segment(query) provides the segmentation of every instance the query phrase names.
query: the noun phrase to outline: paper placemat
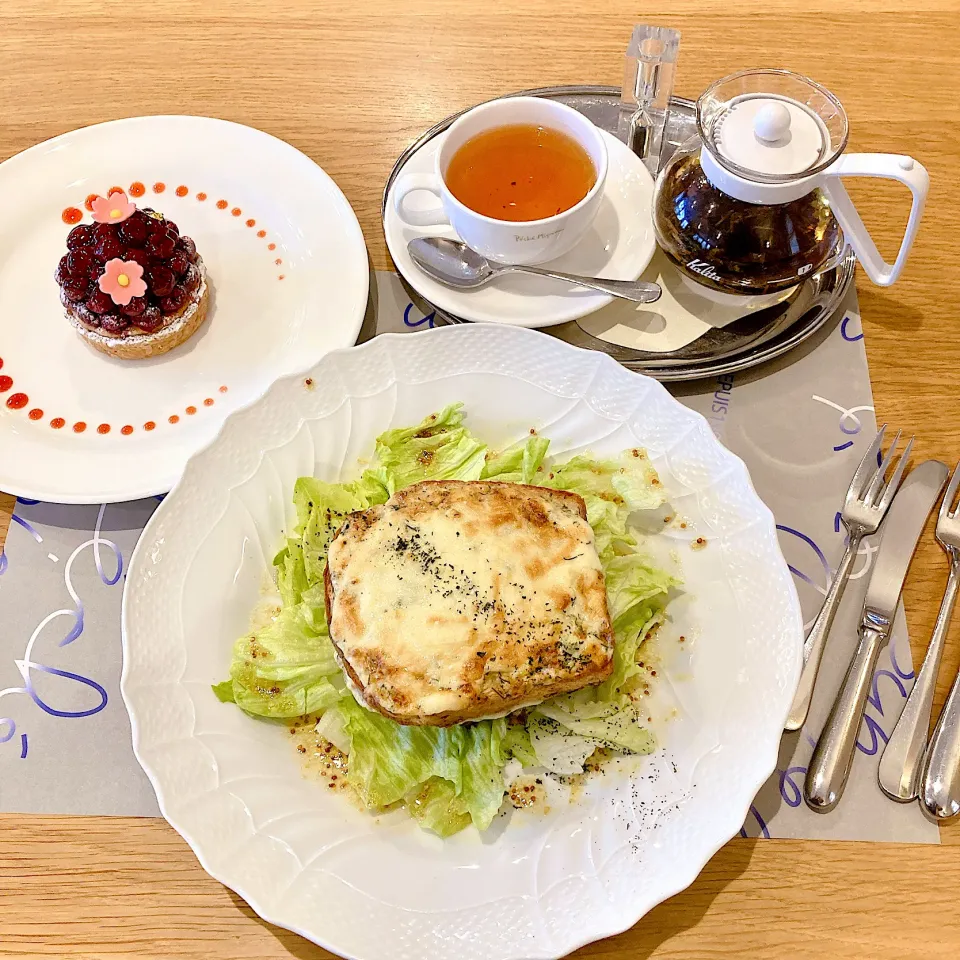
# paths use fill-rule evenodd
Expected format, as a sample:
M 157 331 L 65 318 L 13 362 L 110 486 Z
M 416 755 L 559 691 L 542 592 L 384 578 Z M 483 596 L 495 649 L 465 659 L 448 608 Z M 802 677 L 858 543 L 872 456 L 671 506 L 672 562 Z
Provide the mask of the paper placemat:
M 63 506 L 18 500 L 0 568 L 0 812 L 159 816 L 152 789 L 133 756 L 127 715 L 118 691 L 121 662 L 120 609 L 125 566 L 158 499 L 102 506 Z M 854 290 L 843 306 L 842 320 L 778 362 L 756 370 L 669 388 L 682 402 L 706 416 L 720 439 L 747 462 L 757 490 L 777 517 L 783 550 L 794 574 L 808 624 L 815 615 L 844 545 L 838 512 L 851 475 L 877 430 Z M 825 817 L 804 807 L 800 793 L 807 762 L 855 642 L 857 620 L 875 547 L 866 541 L 837 619 L 806 729 L 783 739 L 778 769 L 756 798 L 742 832 L 745 836 L 939 842 L 939 832 L 914 805 L 900 806 L 884 798 L 875 782 L 879 756 L 912 684 L 913 672 L 905 619 L 899 613 L 892 640 L 877 669 L 849 787 L 837 811 Z M 417 308 L 394 273 L 380 272 L 361 340 L 378 333 L 428 329 L 435 319 Z

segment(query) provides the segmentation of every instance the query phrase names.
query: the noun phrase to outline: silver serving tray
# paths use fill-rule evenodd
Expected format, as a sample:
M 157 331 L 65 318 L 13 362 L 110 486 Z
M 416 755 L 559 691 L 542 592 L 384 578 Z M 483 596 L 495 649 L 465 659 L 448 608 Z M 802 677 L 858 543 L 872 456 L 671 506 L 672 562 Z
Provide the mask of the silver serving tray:
M 674 352 L 658 353 L 641 351 L 602 340 L 589 333 L 576 321 L 546 328 L 542 332 L 575 345 L 607 353 L 623 365 L 663 381 L 681 381 L 712 377 L 749 368 L 783 355 L 813 335 L 836 314 L 854 278 L 856 259 L 850 249 L 839 266 L 802 282 L 787 300 L 767 309 L 755 312 L 709 332 Z M 618 136 L 620 87 L 592 85 L 539 87 L 504 96 L 538 96 L 561 101 L 584 114 L 599 127 Z M 677 146 L 696 134 L 695 102 L 674 96 L 664 140 L 664 161 Z M 383 192 L 381 214 L 384 218 L 388 191 L 408 159 L 434 137 L 447 129 L 466 109 L 435 124 L 401 154 L 390 173 Z M 413 300 L 435 313 L 436 323 L 455 324 L 469 322 L 436 307 L 404 283 Z

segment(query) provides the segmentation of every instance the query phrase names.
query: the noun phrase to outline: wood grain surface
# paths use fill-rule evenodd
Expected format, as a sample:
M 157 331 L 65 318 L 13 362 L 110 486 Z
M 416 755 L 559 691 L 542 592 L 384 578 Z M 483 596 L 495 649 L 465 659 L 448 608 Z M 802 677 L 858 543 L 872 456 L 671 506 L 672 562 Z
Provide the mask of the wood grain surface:
M 187 113 L 222 117 L 259 127 L 292 143 L 320 163 L 341 186 L 360 217 L 374 268 L 390 268 L 378 216 L 382 186 L 397 154 L 426 127 L 455 110 L 506 91 L 555 83 L 620 83 L 625 45 L 636 20 L 674 26 L 683 32 L 677 93 L 693 97 L 714 78 L 750 66 L 784 66 L 814 77 L 840 96 L 851 118 L 851 149 L 911 153 L 927 166 L 933 179 L 925 222 L 903 279 L 889 291 L 858 282 L 878 419 L 917 433 L 917 458 L 937 457 L 953 464 L 960 455 L 957 224 L 960 220 L 960 75 L 955 42 L 960 0 L 707 0 L 647 3 L 528 0 L 466 4 L 448 0 L 357 0 L 347 3 L 300 0 L 156 0 L 138 5 L 101 0 L 5 0 L 0 6 L 0 160 L 73 127 L 142 114 Z M 960 889 L 960 860 L 950 845 L 960 840 L 960 830 L 944 828 L 944 846 L 734 840 L 716 855 L 690 889 L 652 911 L 631 931 L 581 950 L 581 955 L 620 960 L 639 958 L 839 958 L 936 960 L 960 955 L 960 919 L 950 907 Z M 323 950 L 259 920 L 239 898 L 205 875 L 186 846 L 163 821 L 4 815 L 0 820 L 0 956 L 48 956 L 91 960 L 166 957 L 218 960 L 326 957 Z M 917 657 L 930 634 L 947 572 L 944 558 L 928 534 L 913 566 L 904 597 Z M 899 189 L 874 182 L 853 195 L 889 259 L 908 209 Z M 952 632 L 940 680 L 940 698 L 960 665 L 960 624 Z M 0 493 L 0 544 L 13 502 Z

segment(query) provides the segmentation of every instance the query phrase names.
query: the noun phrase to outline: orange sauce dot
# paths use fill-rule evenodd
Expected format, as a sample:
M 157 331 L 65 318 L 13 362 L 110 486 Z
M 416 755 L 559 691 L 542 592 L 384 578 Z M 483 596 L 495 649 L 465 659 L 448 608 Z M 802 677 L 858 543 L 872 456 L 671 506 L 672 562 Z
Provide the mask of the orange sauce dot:
M 255 219 L 249 219 L 246 221 L 246 225 L 248 228 L 252 228 L 256 223 Z
M 159 194 L 164 192 L 166 188 L 165 183 L 159 181 L 153 184 L 153 192 Z
M 283 261 L 282 260 L 281 258 L 277 258 L 274 262 L 275 262 L 275 265 L 281 265 Z
M 129 195 L 135 197 L 142 197 L 146 191 L 145 185 L 139 181 L 135 181 L 130 186 Z
M 93 205 L 94 201 L 99 198 L 98 194 L 93 193 L 88 195 L 84 203 L 85 208 L 92 213 Z
M 0 393 L 8 391 L 13 385 L 13 379 L 7 375 L 0 375 Z
M 27 394 L 20 392 L 18 392 L 13 394 L 7 399 L 6 404 L 8 408 L 17 410 L 22 409 L 29 403 L 29 398 Z
M 238 207 L 234 207 L 231 212 L 234 217 L 238 217 L 242 214 L 242 210 Z
M 279 275 L 278 276 L 278 280 L 282 281 L 283 280 L 285 279 L 285 275 L 281 274 Z
M 175 193 L 179 197 L 185 197 L 189 191 L 187 186 L 183 185 L 179 185 L 176 189 Z
M 149 432 L 155 429 L 156 425 L 154 421 L 147 421 L 143 426 L 144 430 Z
M 223 385 L 219 387 L 219 392 L 222 393 L 227 393 L 229 388 L 225 385 Z
M 222 210 L 227 208 L 228 204 L 229 203 L 225 200 L 222 199 L 217 201 L 217 208 Z
M 188 415 L 192 415 L 196 414 L 197 410 L 196 406 L 191 405 L 186 407 L 185 411 Z
M 180 419 L 178 415 L 174 414 L 167 419 L 170 424 L 177 424 Z
M 38 420 L 42 418 L 44 414 L 43 410 L 39 408 L 33 408 L 28 412 L 29 419 L 34 420 Z
M 69 207 L 64 209 L 61 216 L 64 223 L 72 225 L 79 223 L 83 216 L 82 211 L 75 207 Z
M 105 435 L 109 433 L 111 429 L 110 424 L 105 423 L 101 423 L 97 428 L 98 434 Z
M 113 186 L 108 189 L 107 195 L 108 197 L 116 193 L 125 193 L 124 189 L 119 186 Z
M 76 433 L 81 433 L 85 431 L 87 427 L 87 423 L 80 421 L 73 424 L 73 431 Z
M 272 250 L 271 251 L 276 249 L 276 244 L 271 242 L 268 246 L 268 250 Z
M 207 198 L 207 194 L 204 192 L 197 192 L 196 199 L 201 202 L 205 201 Z
M 209 407 L 210 406 L 214 405 L 214 399 L 208 397 L 203 401 L 204 405 Z
M 50 423 L 51 428 L 56 429 L 61 429 L 65 426 L 65 422 L 64 418 L 60 417 L 56 417 L 51 420 Z
M 124 425 L 121 429 L 121 434 L 127 436 L 133 433 L 134 429 L 132 425 Z
M 257 231 L 257 237 L 262 238 L 266 237 L 266 231 L 262 229 Z

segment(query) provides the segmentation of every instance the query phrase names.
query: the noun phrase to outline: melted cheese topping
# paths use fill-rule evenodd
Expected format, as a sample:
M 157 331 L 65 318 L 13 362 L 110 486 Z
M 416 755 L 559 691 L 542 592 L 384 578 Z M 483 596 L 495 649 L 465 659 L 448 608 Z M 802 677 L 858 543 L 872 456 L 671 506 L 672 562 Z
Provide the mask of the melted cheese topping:
M 334 593 L 330 631 L 367 704 L 409 722 L 429 722 L 438 715 L 491 716 L 550 696 L 559 681 L 567 690 L 603 679 L 611 664 L 612 642 L 603 576 L 591 528 L 577 510 L 578 498 L 522 485 L 447 481 L 407 488 L 382 506 L 348 520 L 331 546 L 328 559 Z

